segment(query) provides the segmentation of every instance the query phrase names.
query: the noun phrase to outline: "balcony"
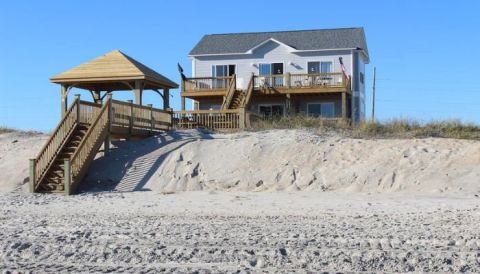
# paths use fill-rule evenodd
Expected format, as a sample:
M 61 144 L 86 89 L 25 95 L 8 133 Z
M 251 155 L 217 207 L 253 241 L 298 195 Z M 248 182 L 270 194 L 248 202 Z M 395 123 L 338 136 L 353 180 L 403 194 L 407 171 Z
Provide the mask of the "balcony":
M 350 93 L 351 89 L 350 79 L 346 77 L 343 73 L 293 74 L 288 73 L 279 75 L 252 75 L 253 79 L 253 89 L 256 94 L 287 94 L 342 92 Z M 187 97 L 222 96 L 226 96 L 229 90 L 236 90 L 236 77 L 234 75 L 226 77 L 205 77 L 185 78 L 182 82 L 182 86 L 181 97 Z
M 278 93 L 310 93 L 333 92 L 350 92 L 350 80 L 342 73 L 329 73 L 307 74 L 292 74 L 288 74 L 261 76 L 254 76 L 254 91 L 265 94 Z
M 182 85 L 181 96 L 185 97 L 194 96 L 225 96 L 231 84 L 235 84 L 235 76 L 229 76 L 227 77 L 204 77 L 186 78 L 182 80 Z

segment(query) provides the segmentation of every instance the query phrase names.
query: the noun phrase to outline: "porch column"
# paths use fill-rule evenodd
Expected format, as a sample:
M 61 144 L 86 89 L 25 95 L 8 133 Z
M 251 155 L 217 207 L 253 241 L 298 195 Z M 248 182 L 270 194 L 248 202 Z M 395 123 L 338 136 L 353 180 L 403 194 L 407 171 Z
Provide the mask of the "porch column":
M 181 99 L 181 110 L 184 111 L 185 109 L 185 97 L 182 96 Z
M 169 94 L 169 90 L 168 88 L 164 88 L 163 97 L 164 102 L 163 107 L 163 109 L 166 110 L 169 108 L 170 108 L 169 99 L 170 98 Z
M 101 96 L 101 92 L 99 91 L 94 91 L 96 90 L 92 91 L 93 97 L 94 102 L 97 104 L 101 104 L 102 103 Z
M 67 99 L 68 91 L 68 86 L 64 85 L 61 85 L 61 115 L 62 119 L 64 117 L 66 112 L 68 108 L 68 97 Z
M 286 113 L 288 116 L 292 115 L 292 109 L 291 94 L 286 94 Z
M 342 93 L 342 118 L 346 119 L 347 117 L 347 97 L 346 99 L 347 95 L 346 92 L 342 92 L 341 95 Z
M 141 81 L 135 81 L 135 87 L 134 91 L 135 97 L 135 104 L 142 105 L 142 100 L 143 86 Z

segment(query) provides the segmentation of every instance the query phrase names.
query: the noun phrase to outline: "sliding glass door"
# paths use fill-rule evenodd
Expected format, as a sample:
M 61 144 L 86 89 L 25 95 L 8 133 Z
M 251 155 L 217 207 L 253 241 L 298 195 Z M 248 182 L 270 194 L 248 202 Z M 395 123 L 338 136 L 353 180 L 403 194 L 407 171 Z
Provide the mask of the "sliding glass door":
M 270 87 L 274 87 L 283 86 L 284 63 L 262 63 L 264 64 L 259 64 L 259 76 L 263 77 L 263 82 L 262 84 Z
M 222 78 L 220 79 L 214 79 L 213 84 L 213 88 L 221 88 L 223 89 L 228 87 L 228 79 L 224 78 L 226 77 L 234 75 L 236 72 L 236 66 L 234 65 L 213 65 L 212 68 L 212 77 L 217 78 Z

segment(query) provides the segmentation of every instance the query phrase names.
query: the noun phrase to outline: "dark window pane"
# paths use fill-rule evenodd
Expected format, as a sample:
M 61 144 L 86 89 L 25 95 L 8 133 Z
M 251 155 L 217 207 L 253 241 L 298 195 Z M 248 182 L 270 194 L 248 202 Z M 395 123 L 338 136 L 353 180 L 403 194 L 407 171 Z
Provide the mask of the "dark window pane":
M 281 105 L 272 105 L 272 116 L 283 116 L 283 106 Z
M 308 104 L 308 114 L 309 116 L 318 117 L 321 115 L 321 104 Z
M 313 74 L 319 73 L 320 69 L 320 62 L 308 62 L 308 73 Z

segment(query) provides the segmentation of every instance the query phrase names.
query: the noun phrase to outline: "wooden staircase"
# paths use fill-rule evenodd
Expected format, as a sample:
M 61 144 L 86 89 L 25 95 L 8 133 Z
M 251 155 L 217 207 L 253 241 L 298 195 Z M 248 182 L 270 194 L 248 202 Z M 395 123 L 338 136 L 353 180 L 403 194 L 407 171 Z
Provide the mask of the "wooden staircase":
M 133 136 L 145 137 L 170 129 L 172 125 L 172 113 L 160 109 L 112 100 L 110 96 L 103 105 L 82 101 L 77 97 L 63 117 L 51 136 L 35 159 L 30 159 L 30 192 L 51 193 L 61 193 L 67 195 L 75 193 L 77 188 L 102 145 L 105 144 L 105 153 L 109 151 L 110 136 L 114 135 L 129 138 Z
M 231 102 L 228 108 L 231 109 L 237 109 L 240 107 L 242 107 L 242 105 L 245 95 L 244 91 L 240 90 L 235 90 L 235 91 L 232 98 Z
M 253 92 L 254 75 L 252 75 L 246 90 L 240 90 L 236 89 L 234 82 L 230 84 L 226 97 L 222 105 L 222 110 L 231 109 L 247 108 L 250 102 L 251 96 Z M 235 75 L 231 81 L 236 81 Z
M 65 188 L 64 184 L 65 166 L 65 161 L 67 160 L 71 161 L 73 155 L 81 143 L 89 128 L 91 124 L 83 123 L 78 125 L 77 125 L 69 139 L 65 143 L 52 165 L 48 170 L 45 175 L 44 179 L 40 181 L 36 191 L 40 193 L 60 193 L 64 192 Z

